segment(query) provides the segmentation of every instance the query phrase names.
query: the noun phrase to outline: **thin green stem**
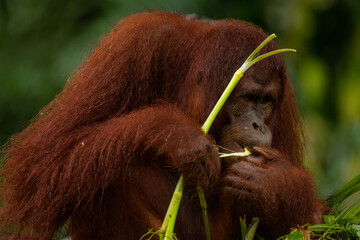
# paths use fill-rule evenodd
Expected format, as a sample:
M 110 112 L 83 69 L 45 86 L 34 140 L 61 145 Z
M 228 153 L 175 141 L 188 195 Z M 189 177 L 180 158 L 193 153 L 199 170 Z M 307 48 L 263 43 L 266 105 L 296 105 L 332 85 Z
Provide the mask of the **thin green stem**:
M 357 176 L 344 185 L 333 194 L 330 198 L 329 202 L 330 206 L 334 206 L 339 205 L 347 198 L 356 192 L 358 192 L 360 189 L 360 175 Z
M 238 82 L 242 77 L 244 73 L 243 73 L 240 69 L 236 71 L 232 78 L 230 82 L 224 91 L 209 115 L 202 127 L 202 131 L 203 130 L 206 135 L 208 131 L 214 120 L 224 104 L 227 99 L 234 88 Z
M 351 204 L 345 209 L 343 210 L 341 214 L 338 215 L 335 219 L 336 222 L 343 218 L 345 219 L 347 218 L 351 218 L 355 216 L 360 210 L 360 197 L 359 197 Z
M 275 55 L 279 53 L 293 51 L 291 52 L 296 52 L 296 50 L 294 49 L 280 49 L 278 50 L 272 51 L 265 54 L 261 55 L 257 57 L 251 61 L 249 67 L 250 67 L 259 61 L 261 61 L 261 60 L 270 56 Z
M 259 222 L 259 218 L 253 218 L 252 221 L 251 225 L 250 225 L 247 233 L 245 237 L 245 240 L 253 240 L 255 236 L 257 227 L 258 227 Z
M 244 152 L 227 153 L 220 153 L 220 157 L 219 155 L 220 158 L 231 157 L 243 157 L 251 155 L 251 152 L 246 148 L 244 148 Z
M 172 203 L 169 207 L 164 221 L 165 223 L 165 219 L 167 221 L 166 225 L 165 240 L 172 239 L 173 232 L 178 211 L 180 204 L 181 199 L 183 194 L 182 194 L 184 186 L 183 176 L 181 175 L 177 184 L 175 188 L 171 202 Z M 163 226 L 164 226 L 164 223 L 163 222 Z
M 203 191 L 203 189 L 199 186 L 197 187 L 199 199 L 200 201 L 200 205 L 202 209 L 204 225 L 205 229 L 206 237 L 207 240 L 210 240 L 211 238 L 209 225 L 207 211 L 207 205 Z
M 159 236 L 159 240 L 163 240 L 163 236 L 166 232 L 167 227 L 170 219 L 170 217 L 174 211 L 174 205 L 175 199 L 174 195 L 176 191 L 174 191 L 173 196 L 171 199 L 170 203 L 168 208 L 164 219 L 161 227 L 159 231 L 160 232 Z M 180 178 L 178 182 L 179 185 L 179 182 L 181 178 Z
M 249 64 L 258 52 L 269 42 L 277 36 L 274 33 L 269 36 L 254 50 L 245 61 L 243 65 L 240 68 L 243 73 L 245 73 L 245 71 L 251 66 L 247 67 L 247 64 Z

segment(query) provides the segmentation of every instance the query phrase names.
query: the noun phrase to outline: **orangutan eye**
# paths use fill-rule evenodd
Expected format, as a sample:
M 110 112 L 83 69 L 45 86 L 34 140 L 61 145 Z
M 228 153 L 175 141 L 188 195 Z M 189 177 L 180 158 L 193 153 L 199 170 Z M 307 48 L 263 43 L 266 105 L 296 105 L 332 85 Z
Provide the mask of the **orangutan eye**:
M 265 96 L 260 98 L 259 98 L 258 102 L 261 104 L 269 104 L 267 103 L 272 104 L 276 101 L 275 100 L 272 96 Z
M 247 94 L 243 96 L 243 99 L 249 102 L 255 102 L 257 97 L 255 94 Z

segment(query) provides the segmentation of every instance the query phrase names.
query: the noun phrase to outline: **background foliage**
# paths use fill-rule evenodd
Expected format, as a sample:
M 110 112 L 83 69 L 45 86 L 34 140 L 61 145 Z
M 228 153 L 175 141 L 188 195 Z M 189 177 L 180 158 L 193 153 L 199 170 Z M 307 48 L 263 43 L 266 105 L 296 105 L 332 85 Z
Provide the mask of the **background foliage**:
M 360 0 L 251 0 L 246 1 L 236 0 L 104 0 L 64 0 L 60 1 L 50 0 L 45 1 L 35 0 L 0 0 L 0 145 L 4 144 L 11 135 L 22 130 L 36 113 L 60 92 L 70 75 L 94 47 L 101 35 L 109 31 L 118 20 L 133 13 L 150 9 L 169 10 L 217 19 L 226 18 L 235 18 L 252 22 L 262 27 L 265 32 L 270 34 L 274 32 L 278 35 L 276 41 L 280 47 L 290 47 L 298 50 L 298 54 L 286 54 L 286 59 L 290 75 L 295 84 L 298 100 L 304 120 L 307 139 L 307 147 L 306 164 L 314 174 L 319 190 L 319 195 L 324 198 L 351 178 L 360 173 Z

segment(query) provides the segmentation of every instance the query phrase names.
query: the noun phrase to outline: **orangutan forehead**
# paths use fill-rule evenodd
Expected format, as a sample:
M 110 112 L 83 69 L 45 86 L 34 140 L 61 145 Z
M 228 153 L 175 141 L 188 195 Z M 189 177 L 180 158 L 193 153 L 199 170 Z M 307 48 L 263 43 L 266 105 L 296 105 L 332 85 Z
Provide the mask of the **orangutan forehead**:
M 281 86 L 280 79 L 272 79 L 262 80 L 254 78 L 250 75 L 251 76 L 244 77 L 239 83 L 235 90 L 235 95 L 240 96 L 250 94 L 262 96 L 270 96 L 275 99 L 279 97 L 281 90 Z

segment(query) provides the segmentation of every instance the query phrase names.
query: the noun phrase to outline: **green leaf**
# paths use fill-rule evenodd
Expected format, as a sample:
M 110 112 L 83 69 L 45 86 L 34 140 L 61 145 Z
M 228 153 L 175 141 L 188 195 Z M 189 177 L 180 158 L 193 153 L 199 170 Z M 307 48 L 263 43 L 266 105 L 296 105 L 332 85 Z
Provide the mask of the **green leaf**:
M 325 224 L 334 224 L 336 223 L 335 216 L 325 215 L 324 214 L 323 219 Z
M 257 227 L 258 227 L 259 222 L 259 218 L 254 218 L 253 217 L 252 222 L 249 227 L 248 231 L 245 237 L 245 240 L 253 240 L 255 236 Z
M 360 216 L 355 216 L 350 219 L 350 224 L 360 224 Z M 360 225 L 358 225 L 359 227 L 360 230 Z
M 360 198 L 358 198 L 340 214 L 336 217 L 336 221 L 340 220 L 341 219 L 350 219 L 356 216 L 357 212 L 358 214 L 360 210 Z
M 349 219 L 353 219 L 360 211 L 360 198 L 358 199 L 352 204 L 350 206 L 352 209 L 348 211 L 344 217 L 345 218 Z
M 359 191 L 360 191 L 360 175 L 358 175 L 340 188 L 331 196 L 329 202 L 328 202 L 331 207 L 336 206 L 334 205 L 339 205 L 347 198 L 353 194 Z
M 288 235 L 288 240 L 302 240 L 302 239 L 304 236 L 302 233 L 298 232 L 294 232 Z
M 345 228 L 345 225 L 349 224 L 350 220 L 349 219 L 341 218 L 342 219 L 337 219 L 336 222 L 338 224 L 341 226 L 344 226 Z
M 345 184 L 335 192 L 333 196 L 337 196 L 343 194 L 343 193 L 348 191 L 351 188 L 358 184 L 360 184 L 360 173 L 359 175 L 355 177 L 347 183 Z
M 240 217 L 240 222 L 241 230 L 242 240 L 245 240 L 246 235 L 248 231 L 246 221 L 244 216 L 244 218 Z
M 350 226 L 350 229 L 349 229 L 352 235 L 354 235 L 356 237 L 360 237 L 360 231 L 353 226 Z

